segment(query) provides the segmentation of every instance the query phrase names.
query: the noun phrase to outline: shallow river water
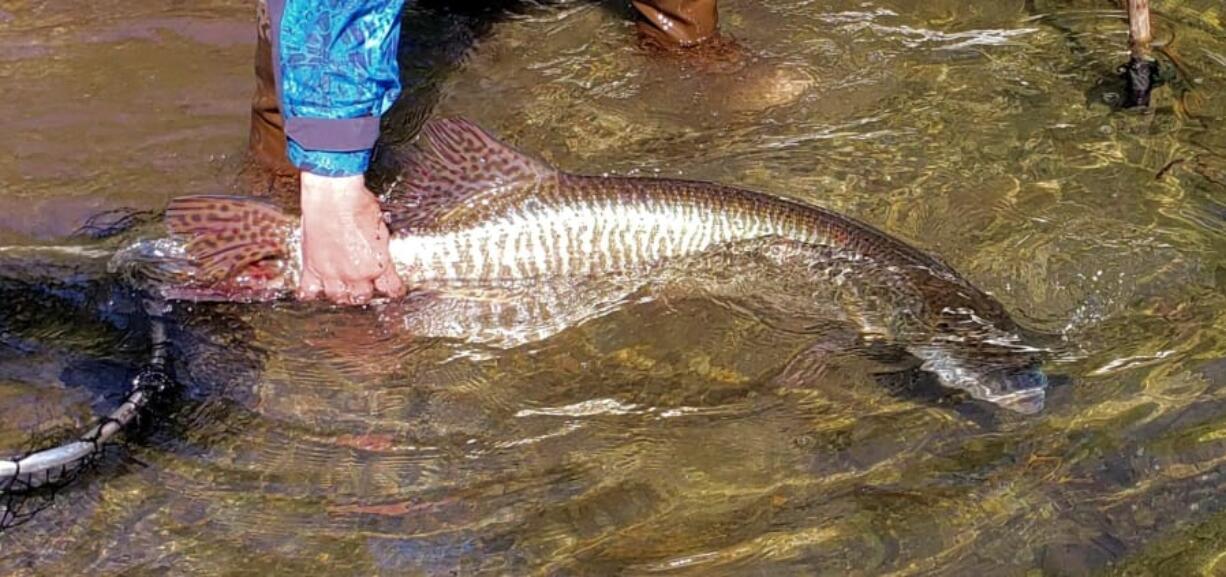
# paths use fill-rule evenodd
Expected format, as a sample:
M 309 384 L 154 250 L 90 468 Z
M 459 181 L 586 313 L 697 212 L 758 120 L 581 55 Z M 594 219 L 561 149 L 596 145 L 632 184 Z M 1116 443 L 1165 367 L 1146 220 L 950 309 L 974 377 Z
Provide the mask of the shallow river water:
M 1175 80 L 1157 91 L 1150 114 L 1120 111 L 1114 68 L 1125 60 L 1126 22 L 1110 1 L 724 0 L 721 26 L 743 46 L 744 60 L 711 65 L 656 53 L 638 42 L 628 8 L 617 2 L 409 7 L 402 50 L 407 95 L 384 123 L 389 155 L 405 144 L 427 114 L 467 115 L 517 146 L 570 171 L 698 178 L 792 196 L 861 218 L 941 257 L 1003 302 L 1021 323 L 1066 339 L 1047 369 L 1053 381 L 1044 413 L 1020 416 L 943 391 L 920 372 L 850 350 L 813 364 L 791 363 L 815 338 L 774 319 L 707 297 L 642 299 L 543 341 L 504 351 L 404 334 L 379 310 L 290 305 L 177 307 L 170 327 L 182 388 L 134 435 L 24 524 L 0 534 L 0 575 L 1226 575 L 1226 43 L 1226 10 L 1215 0 L 1156 2 L 1156 35 Z M 235 0 L 114 2 L 8 0 L 0 9 L 0 454 L 18 451 L 83 428 L 114 403 L 149 346 L 132 298 L 102 272 L 109 244 L 72 235 L 91 215 L 122 207 L 155 211 L 176 195 L 244 191 L 243 164 L 254 33 L 253 6 Z

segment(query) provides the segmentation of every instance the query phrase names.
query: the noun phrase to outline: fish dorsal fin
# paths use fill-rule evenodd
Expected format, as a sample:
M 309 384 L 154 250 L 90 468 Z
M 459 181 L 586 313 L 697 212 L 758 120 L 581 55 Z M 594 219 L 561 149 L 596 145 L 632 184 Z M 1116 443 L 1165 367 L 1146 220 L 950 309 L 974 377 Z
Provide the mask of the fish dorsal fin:
M 294 220 L 272 204 L 249 197 L 210 195 L 200 195 L 174 198 L 166 209 L 165 222 L 171 234 L 183 237 L 187 242 L 185 248 L 197 270 L 196 276 L 207 282 L 216 282 L 228 279 L 248 266 L 265 259 L 285 256 L 288 250 L 287 241 L 294 225 Z
M 474 209 L 494 203 L 502 197 L 544 182 L 557 174 L 552 167 L 505 144 L 472 122 L 461 118 L 443 118 L 429 120 L 421 130 L 413 149 L 406 159 L 402 174 L 389 190 L 385 208 L 391 219 L 391 229 L 415 231 L 440 228 L 455 224 Z

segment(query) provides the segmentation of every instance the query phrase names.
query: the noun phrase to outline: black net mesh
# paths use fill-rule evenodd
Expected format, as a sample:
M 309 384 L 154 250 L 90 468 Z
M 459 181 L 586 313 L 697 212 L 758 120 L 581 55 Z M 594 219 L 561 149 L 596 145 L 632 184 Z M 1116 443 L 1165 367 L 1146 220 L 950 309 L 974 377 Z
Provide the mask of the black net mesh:
M 154 353 L 155 362 L 145 367 L 132 379 L 131 390 L 124 402 L 129 404 L 135 398 L 140 400 L 137 404 L 138 408 L 128 420 L 119 420 L 111 416 L 103 417 L 90 432 L 78 440 L 92 445 L 84 455 L 35 472 L 21 471 L 21 462 L 35 452 L 31 451 L 14 459 L 18 465 L 16 474 L 5 478 L 0 478 L 0 533 L 29 521 L 39 512 L 51 506 L 61 490 L 92 469 L 112 449 L 120 447 L 120 443 L 106 433 L 112 426 L 122 430 L 137 430 L 155 405 L 162 404 L 156 401 L 173 386 L 174 380 L 165 367 L 164 353 Z M 49 443 L 43 445 L 43 449 L 56 445 Z
M 36 514 L 50 507 L 61 490 L 94 466 L 103 451 L 94 451 L 82 459 L 35 473 L 26 473 L 19 470 L 17 475 L 0 481 L 0 532 L 19 526 L 33 519 Z
M 18 367 L 35 359 L 51 359 L 44 370 L 57 372 L 68 386 L 83 386 L 102 399 L 95 408 L 106 413 L 86 430 L 62 431 L 52 437 L 45 432 L 24 443 L 26 452 L 17 456 L 0 451 L 0 533 L 20 525 L 51 505 L 63 489 L 94 468 L 100 460 L 117 448 L 117 432 L 133 430 L 151 409 L 150 402 L 159 398 L 174 383 L 168 368 L 169 351 L 162 319 L 142 295 L 107 282 L 74 282 L 56 271 L 76 270 L 57 262 L 39 263 L 37 267 L 10 262 L 0 277 L 0 344 L 8 344 L 3 361 Z M 13 278 L 18 274 L 28 275 L 32 269 L 44 278 L 37 281 Z M 121 367 L 105 375 L 95 374 L 99 367 Z

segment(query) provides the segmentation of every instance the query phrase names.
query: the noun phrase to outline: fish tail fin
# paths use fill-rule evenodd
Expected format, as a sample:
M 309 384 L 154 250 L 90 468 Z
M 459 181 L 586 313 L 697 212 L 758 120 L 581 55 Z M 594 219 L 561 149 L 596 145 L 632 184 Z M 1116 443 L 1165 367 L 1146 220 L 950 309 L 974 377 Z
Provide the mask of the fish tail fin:
M 286 257 L 289 251 L 289 238 L 296 221 L 271 203 L 248 197 L 212 195 L 179 197 L 171 201 L 165 213 L 165 223 L 172 234 L 184 238 L 186 243 L 184 247 L 194 266 L 198 278 L 210 282 L 225 280 L 249 266 L 266 259 Z

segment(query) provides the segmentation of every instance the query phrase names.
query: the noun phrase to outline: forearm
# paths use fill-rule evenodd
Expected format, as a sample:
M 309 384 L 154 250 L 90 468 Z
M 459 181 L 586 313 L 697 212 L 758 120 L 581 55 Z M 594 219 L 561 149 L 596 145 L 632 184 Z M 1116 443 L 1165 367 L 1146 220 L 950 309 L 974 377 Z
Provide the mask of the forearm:
M 403 0 L 346 0 L 335 5 L 311 0 L 269 0 L 276 77 L 279 97 L 285 120 L 289 159 L 300 169 L 325 176 L 349 176 L 364 173 L 379 130 L 379 118 L 394 102 L 401 92 L 396 57 Z

